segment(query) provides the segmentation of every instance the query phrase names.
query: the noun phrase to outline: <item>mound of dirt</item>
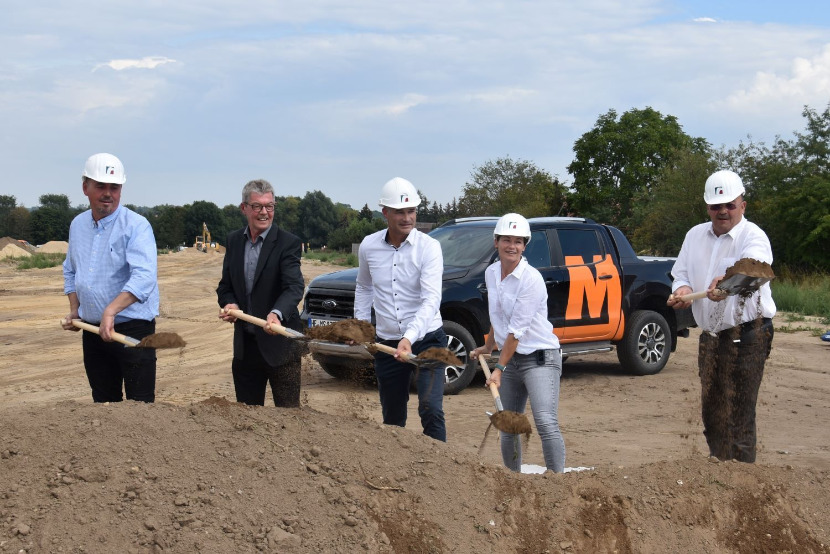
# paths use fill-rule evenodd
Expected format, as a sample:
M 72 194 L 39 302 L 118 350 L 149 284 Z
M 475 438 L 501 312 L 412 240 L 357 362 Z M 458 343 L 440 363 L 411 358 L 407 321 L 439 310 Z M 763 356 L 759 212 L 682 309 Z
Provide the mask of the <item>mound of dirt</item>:
M 39 252 L 48 253 L 61 253 L 66 254 L 68 250 L 68 241 L 49 241 L 41 246 L 38 250 Z
M 0 238 L 0 259 L 9 258 L 17 258 L 30 257 L 31 253 L 16 239 L 9 237 Z
M 825 552 L 830 520 L 817 487 L 827 488 L 828 472 L 735 463 L 711 463 L 702 457 L 622 468 L 557 475 L 520 475 L 420 434 L 364 420 L 320 413 L 309 408 L 246 407 L 216 397 L 186 406 L 127 402 L 103 405 L 66 401 L 51 405 L 6 409 L 0 435 L 0 552 L 124 552 L 623 552 Z

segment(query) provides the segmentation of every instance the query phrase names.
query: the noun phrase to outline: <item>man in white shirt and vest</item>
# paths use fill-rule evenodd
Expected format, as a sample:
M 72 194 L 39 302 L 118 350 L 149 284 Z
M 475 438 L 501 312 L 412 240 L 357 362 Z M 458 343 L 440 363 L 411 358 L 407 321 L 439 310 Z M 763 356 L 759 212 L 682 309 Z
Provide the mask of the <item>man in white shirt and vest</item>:
M 702 416 L 705 436 L 712 456 L 722 460 L 736 460 L 752 464 L 756 456 L 755 408 L 766 359 L 770 353 L 773 334 L 772 318 L 776 311 L 768 282 L 749 296 L 740 295 L 724 296 L 715 288 L 728 268 L 743 258 L 750 258 L 771 264 L 773 260 L 771 246 L 767 236 L 759 227 L 745 219 L 744 185 L 736 173 L 724 170 L 716 172 L 707 179 L 704 197 L 711 221 L 693 227 L 687 234 L 672 271 L 674 296 L 682 296 L 696 290 L 708 290 L 707 298 L 688 303 L 671 297 L 667 303 L 676 309 L 691 307 L 696 322 L 701 328 L 698 365 L 701 382 Z
M 416 354 L 433 347 L 447 348 L 447 341 L 440 312 L 443 266 L 442 250 L 437 240 L 415 229 L 416 208 L 422 201 L 411 182 L 398 177 L 387 182 L 383 187 L 379 204 L 387 221 L 387 228 L 365 237 L 359 248 L 359 269 L 356 284 L 354 318 L 371 321 L 372 307 L 375 312 L 377 341 L 396 348 L 395 357 L 380 352 L 375 355 L 375 366 L 384 424 L 405 427 L 411 376 L 416 367 L 405 361 L 409 354 Z M 423 428 L 423 433 L 437 440 L 446 441 L 446 429 L 443 409 L 444 369 L 427 369 L 422 367 L 417 370 L 418 410 Z

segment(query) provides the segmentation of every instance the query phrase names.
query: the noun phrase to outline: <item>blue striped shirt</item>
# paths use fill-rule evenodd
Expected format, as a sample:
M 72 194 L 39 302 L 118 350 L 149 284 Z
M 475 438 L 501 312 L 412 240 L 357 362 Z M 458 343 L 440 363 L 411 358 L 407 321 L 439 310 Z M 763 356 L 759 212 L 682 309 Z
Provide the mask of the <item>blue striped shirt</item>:
M 152 321 L 159 313 L 159 292 L 157 280 L 157 249 L 152 229 L 147 219 L 120 205 L 112 214 L 95 223 L 90 209 L 75 217 L 70 226 L 68 252 L 63 266 L 65 294 L 76 292 L 80 303 L 79 316 L 90 323 L 99 323 L 105 309 L 120 292 L 129 292 L 137 298 L 138 302 L 132 304 L 115 316 L 115 323 L 136 319 Z

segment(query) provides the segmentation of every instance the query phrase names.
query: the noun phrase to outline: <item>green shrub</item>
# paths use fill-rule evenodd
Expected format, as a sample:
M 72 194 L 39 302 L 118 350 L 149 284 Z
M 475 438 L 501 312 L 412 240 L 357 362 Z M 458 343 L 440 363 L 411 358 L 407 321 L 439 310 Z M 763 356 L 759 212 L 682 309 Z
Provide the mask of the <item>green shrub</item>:
M 824 318 L 830 318 L 830 275 L 821 273 L 807 273 L 790 271 L 786 269 L 777 269 L 778 277 L 771 282 L 773 298 L 779 310 Z
M 22 258 L 17 265 L 17 269 L 23 270 L 28 269 L 41 269 L 53 267 L 62 264 L 67 254 L 59 253 L 39 253 L 34 254 L 27 258 Z

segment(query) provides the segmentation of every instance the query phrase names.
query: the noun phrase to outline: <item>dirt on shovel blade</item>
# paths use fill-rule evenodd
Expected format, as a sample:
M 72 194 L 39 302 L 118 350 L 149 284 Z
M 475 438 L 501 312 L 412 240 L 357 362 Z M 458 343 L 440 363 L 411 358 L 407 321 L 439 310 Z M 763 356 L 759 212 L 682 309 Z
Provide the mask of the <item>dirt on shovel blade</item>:
M 503 410 L 495 413 L 490 417 L 490 421 L 495 428 L 506 433 L 519 435 L 524 434 L 528 439 L 532 431 L 530 423 L 526 415 L 508 410 Z
M 345 319 L 332 324 L 324 326 L 312 327 L 306 330 L 306 336 L 317 340 L 323 340 L 331 342 L 346 343 L 351 340 L 357 343 L 373 342 L 375 338 L 375 328 L 368 322 L 363 320 L 351 319 Z
M 776 276 L 768 263 L 750 258 L 742 258 L 726 270 L 724 280 L 735 275 L 742 275 L 759 278 L 772 279 Z
M 424 360 L 435 360 L 448 364 L 446 365 L 460 366 L 464 365 L 462 361 L 455 356 L 452 352 L 445 348 L 434 347 L 426 350 L 418 354 L 417 358 Z
M 152 334 L 142 338 L 136 346 L 139 347 L 160 349 L 179 348 L 186 346 L 186 342 L 181 336 L 176 333 L 168 332 L 162 332 L 160 333 Z

